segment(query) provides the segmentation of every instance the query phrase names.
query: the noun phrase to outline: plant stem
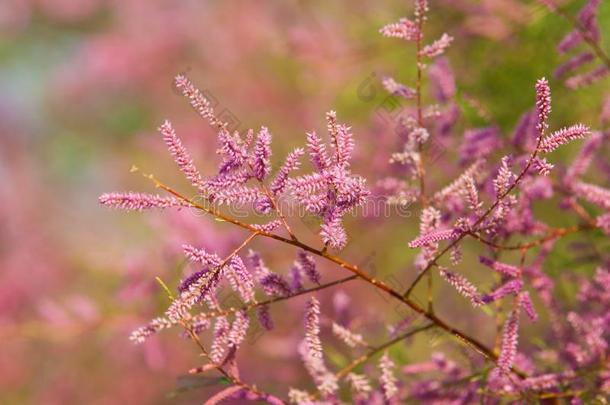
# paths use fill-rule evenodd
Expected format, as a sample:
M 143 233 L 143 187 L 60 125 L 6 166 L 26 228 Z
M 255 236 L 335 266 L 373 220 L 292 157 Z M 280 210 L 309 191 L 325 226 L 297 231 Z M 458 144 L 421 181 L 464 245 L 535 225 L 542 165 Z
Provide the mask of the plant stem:
M 199 209 L 213 216 L 251 231 L 255 232 L 259 235 L 285 243 L 302 249 L 330 261 L 351 272 L 359 278 L 368 283 L 409 307 L 417 313 L 423 316 L 440 328 L 447 332 L 463 343 L 469 346 L 492 362 L 496 362 L 498 357 L 497 354 L 475 338 L 448 324 L 433 313 L 429 312 L 415 302 L 394 289 L 387 284 L 368 275 L 356 265 L 351 264 L 340 258 L 330 254 L 326 251 L 317 249 L 303 243 L 298 240 L 294 240 L 275 234 L 259 231 L 251 225 L 230 217 L 220 212 L 212 207 L 206 207 L 191 200 L 176 191 L 153 178 L 157 186 L 171 194 L 195 208 Z M 521 377 L 525 377 L 523 373 L 516 369 L 512 370 Z
M 538 138 L 537 144 L 526 165 L 512 184 L 508 187 L 506 191 L 499 196 L 494 202 L 475 222 L 472 226 L 473 230 L 484 221 L 495 209 L 506 196 L 513 191 L 513 190 L 524 177 L 530 168 L 539 151 L 539 150 L 542 139 L 542 133 Z M 437 261 L 449 251 L 466 236 L 470 233 L 467 232 L 461 232 L 458 237 L 448 244 L 441 252 L 436 255 L 418 275 L 404 294 L 407 299 L 413 290 L 422 278 L 437 262 Z
M 378 346 L 373 348 L 365 354 L 355 359 L 349 364 L 340 370 L 336 375 L 338 379 L 344 378 L 344 377 L 361 364 L 366 362 L 377 354 L 390 347 L 402 341 L 407 338 L 412 336 L 420 332 L 430 329 L 436 325 L 432 323 L 415 329 L 400 335 L 395 338 L 384 343 Z
M 305 289 L 289 295 L 277 297 L 263 301 L 251 303 L 251 304 L 240 307 L 233 307 L 228 309 L 210 312 L 203 314 L 202 318 L 216 318 L 216 317 L 229 315 L 241 311 L 250 311 L 258 307 L 272 304 L 290 299 L 299 296 L 322 290 L 354 280 L 358 278 L 356 275 L 352 275 L 328 283 L 319 285 L 308 289 Z

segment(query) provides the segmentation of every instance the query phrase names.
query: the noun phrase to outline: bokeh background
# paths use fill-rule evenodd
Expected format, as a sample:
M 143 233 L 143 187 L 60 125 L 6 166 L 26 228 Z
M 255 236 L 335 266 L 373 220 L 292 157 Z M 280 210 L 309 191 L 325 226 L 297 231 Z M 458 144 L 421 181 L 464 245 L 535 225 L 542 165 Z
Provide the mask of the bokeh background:
M 218 381 L 183 377 L 186 371 L 202 362 L 194 348 L 175 332 L 164 333 L 137 347 L 128 342 L 129 331 L 165 310 L 167 299 L 153 278 L 158 275 L 173 287 L 184 271 L 179 247 L 184 241 L 227 253 L 244 235 L 192 212 L 128 214 L 100 208 L 96 199 L 102 192 L 127 189 L 154 191 L 154 187 L 138 173 L 130 173 L 132 165 L 184 190 L 187 186 L 175 168 L 155 127 L 170 118 L 203 171 L 215 168 L 215 135 L 173 88 L 172 78 L 186 72 L 242 130 L 268 125 L 273 135 L 276 165 L 290 147 L 303 144 L 305 131 L 324 129 L 324 113 L 331 109 L 353 126 L 357 143 L 356 169 L 373 183 L 387 173 L 388 155 L 397 148 L 393 127 L 378 116 L 385 96 L 378 81 L 388 73 L 409 84 L 414 76 L 413 49 L 399 42 L 382 38 L 377 32 L 382 25 L 410 12 L 410 2 L 389 0 L 310 1 L 92 0 L 1 0 L 0 5 L 0 404 L 124 404 L 199 403 Z M 533 105 L 533 84 L 540 76 L 549 76 L 563 58 L 555 53 L 555 44 L 569 29 L 566 23 L 533 2 L 510 0 L 431 0 L 429 38 L 447 31 L 457 39 L 447 55 L 458 82 L 458 102 L 464 113 L 454 137 L 459 140 L 464 128 L 497 124 L 508 138 L 521 114 Z M 418 232 L 415 211 L 411 217 L 354 219 L 348 228 L 352 241 L 344 254 L 400 285 L 413 278 L 413 254 L 405 245 Z M 259 338 L 241 354 L 247 379 L 284 393 L 287 384 L 308 385 L 302 365 L 294 360 L 303 303 L 297 300 L 276 313 L 277 331 Z M 604 93 L 610 93 L 608 80 L 578 91 L 569 91 L 558 81 L 551 81 L 554 97 L 553 126 L 579 121 L 596 126 Z M 356 314 L 375 314 L 385 301 L 356 283 L 326 294 L 324 301 L 328 311 L 351 311 Z M 450 296 L 438 304 L 461 326 L 489 340 L 495 331 L 476 327 L 484 319 L 461 317 Z M 278 248 L 265 260 L 280 273 L 289 266 L 295 252 Z M 600 19 L 603 33 L 610 33 L 610 3 L 602 2 Z M 405 348 L 398 354 L 404 362 L 427 357 L 429 349 L 417 352 Z M 450 180 L 442 170 L 430 174 L 438 186 Z M 322 266 L 326 281 L 342 274 L 336 268 Z M 382 322 L 367 326 L 373 335 L 386 328 Z M 346 353 L 330 351 L 333 359 L 342 362 Z M 576 150 L 567 148 L 558 159 L 571 157 Z M 388 312 L 395 321 L 406 314 Z M 258 241 L 254 246 L 264 252 L 266 244 Z M 567 4 L 573 12 L 582 1 Z M 541 326 L 527 327 L 533 336 Z M 457 158 L 447 149 L 447 161 Z M 297 226 L 307 233 L 306 222 Z

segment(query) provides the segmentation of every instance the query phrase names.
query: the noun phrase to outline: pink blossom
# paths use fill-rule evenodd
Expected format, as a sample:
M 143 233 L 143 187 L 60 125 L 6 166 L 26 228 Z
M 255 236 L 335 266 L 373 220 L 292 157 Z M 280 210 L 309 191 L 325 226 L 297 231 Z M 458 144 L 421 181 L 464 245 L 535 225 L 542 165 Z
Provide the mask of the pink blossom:
M 453 40 L 453 37 L 443 32 L 442 37 L 430 44 L 425 46 L 421 51 L 421 56 L 426 56 L 431 58 L 436 57 L 444 53 L 447 48 L 449 47 Z
M 189 204 L 172 196 L 163 196 L 149 194 L 130 192 L 124 193 L 106 193 L 101 195 L 98 200 L 101 204 L 109 207 L 127 210 L 132 210 L 141 211 L 145 209 L 157 208 L 162 209 L 174 207 L 182 207 L 189 206 Z
M 590 134 L 590 129 L 582 124 L 577 124 L 572 126 L 563 128 L 555 132 L 544 138 L 540 144 L 540 149 L 542 152 L 549 153 L 556 149 L 560 146 L 576 139 L 581 139 Z
M 602 187 L 582 182 L 578 182 L 572 187 L 575 195 L 605 209 L 610 209 L 610 190 Z
M 538 122 L 537 120 L 536 128 L 538 132 L 541 136 L 548 127 L 548 120 L 551 110 L 551 93 L 548 81 L 544 78 L 538 80 L 535 87 L 536 89 L 536 107 Z
M 470 300 L 473 306 L 480 306 L 483 302 L 479 293 L 476 287 L 469 281 L 466 278 L 459 274 L 451 272 L 441 267 L 440 271 L 440 275 L 450 284 L 462 295 Z
M 193 186 L 203 191 L 204 187 L 204 183 L 201 175 L 195 166 L 188 152 L 176 134 L 170 122 L 166 120 L 160 127 L 159 129 L 168 148 L 180 170 L 181 170 Z
M 446 229 L 444 230 L 432 231 L 413 240 L 407 245 L 411 248 L 415 248 L 439 242 L 443 240 L 453 239 L 457 237 L 459 233 L 456 229 Z
M 385 26 L 380 29 L 381 34 L 387 37 L 392 37 L 399 38 L 407 40 L 412 41 L 417 39 L 419 35 L 419 31 L 416 24 L 412 21 L 406 18 L 402 18 L 396 23 L 392 23 Z

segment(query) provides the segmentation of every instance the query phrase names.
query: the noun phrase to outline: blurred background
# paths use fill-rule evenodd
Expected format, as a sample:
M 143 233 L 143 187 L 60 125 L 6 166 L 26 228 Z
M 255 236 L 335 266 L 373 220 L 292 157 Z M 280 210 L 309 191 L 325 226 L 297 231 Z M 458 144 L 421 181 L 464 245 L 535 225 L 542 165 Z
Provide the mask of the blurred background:
M 39 404 L 200 403 L 217 380 L 184 378 L 185 371 L 202 363 L 195 349 L 175 332 L 162 333 L 139 347 L 127 341 L 131 330 L 159 314 L 168 306 L 166 297 L 153 278 L 159 276 L 173 287 L 185 271 L 179 247 L 184 241 L 226 254 L 244 237 L 242 233 L 189 212 L 128 214 L 101 208 L 96 201 L 100 193 L 117 190 L 155 191 L 149 181 L 129 169 L 134 165 L 181 190 L 188 190 L 155 129 L 165 119 L 171 120 L 202 171 L 210 173 L 216 165 L 214 132 L 196 115 L 172 85 L 174 75 L 184 73 L 211 96 L 220 112 L 239 129 L 269 127 L 274 137 L 274 164 L 278 164 L 291 147 L 304 144 L 305 131 L 324 129 L 324 112 L 334 108 L 341 120 L 352 124 L 357 144 L 355 170 L 374 184 L 388 173 L 388 157 L 398 146 L 393 127 L 378 114 L 386 96 L 378 82 L 386 73 L 411 84 L 414 72 L 412 47 L 380 36 L 378 28 L 411 12 L 411 2 L 388 0 L 295 1 L 107 0 L 1 0 L 0 5 L 0 349 L 0 404 Z M 453 135 L 459 140 L 465 128 L 496 125 L 507 139 L 522 113 L 533 106 L 535 79 L 551 74 L 564 58 L 555 52 L 555 45 L 569 29 L 566 23 L 533 2 L 510 0 L 431 0 L 428 39 L 447 32 L 457 38 L 447 55 L 455 74 L 462 117 Z M 400 285 L 413 277 L 413 254 L 405 246 L 418 232 L 416 213 L 410 218 L 353 220 L 348 229 L 352 240 L 344 255 Z M 243 350 L 245 377 L 269 388 L 308 384 L 302 365 L 293 359 L 301 331 L 293 325 L 302 318 L 302 300 L 284 305 L 287 316 L 275 319 L 279 328 Z M 553 126 L 579 121 L 596 127 L 603 94 L 610 92 L 609 80 L 572 92 L 553 79 Z M 328 293 L 324 302 L 329 311 L 378 312 L 385 300 L 356 283 Z M 277 272 L 286 272 L 295 252 L 278 248 L 266 261 Z M 456 320 L 458 324 L 487 339 L 495 332 L 476 329 L 477 318 Z M 602 1 L 600 20 L 604 34 L 610 31 L 610 4 Z M 327 281 L 343 274 L 327 264 L 321 267 Z M 420 354 L 405 350 L 404 361 L 427 358 L 429 350 Z M 437 187 L 451 179 L 431 173 Z M 447 149 L 446 161 L 457 162 L 457 154 Z M 573 156 L 575 150 L 568 148 L 556 160 Z M 582 1 L 568 3 L 568 10 L 577 11 Z M 265 252 L 266 242 L 256 241 L 254 247 Z M 346 353 L 331 353 L 339 363 Z

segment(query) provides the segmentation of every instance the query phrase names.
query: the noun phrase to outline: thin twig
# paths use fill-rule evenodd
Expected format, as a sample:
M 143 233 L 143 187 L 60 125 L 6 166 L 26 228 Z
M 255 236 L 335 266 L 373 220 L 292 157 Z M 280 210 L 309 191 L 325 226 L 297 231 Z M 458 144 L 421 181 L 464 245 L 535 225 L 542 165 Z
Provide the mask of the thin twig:
M 395 290 L 387 284 L 367 274 L 357 266 L 349 263 L 338 257 L 330 254 L 325 250 L 320 250 L 305 244 L 297 240 L 293 240 L 276 234 L 260 231 L 254 228 L 253 225 L 247 224 L 224 214 L 212 207 L 206 207 L 191 200 L 164 184 L 153 178 L 157 186 L 171 194 L 182 201 L 193 207 L 201 210 L 213 216 L 251 231 L 256 232 L 261 236 L 276 240 L 299 248 L 330 261 L 351 272 L 359 278 L 368 283 L 409 307 L 417 313 L 425 317 L 439 328 L 444 330 L 460 341 L 469 346 L 492 362 L 496 362 L 498 357 L 497 354 L 475 338 L 450 325 L 412 300 Z M 525 376 L 521 371 L 514 369 L 512 370 L 521 377 Z
M 512 184 L 508 187 L 506 191 L 499 196 L 494 202 L 475 222 L 472 226 L 472 229 L 476 229 L 495 209 L 513 190 L 523 178 L 529 170 L 538 154 L 540 146 L 543 137 L 542 133 L 538 138 L 536 147 L 530 156 L 525 167 L 523 169 Z M 420 272 L 404 294 L 407 299 L 413 290 L 422 278 L 436 263 L 443 256 L 454 246 L 460 242 L 463 238 L 469 234 L 468 232 L 461 232 L 457 238 L 456 238 L 450 243 L 428 263 L 426 267 Z
M 378 346 L 373 348 L 365 354 L 355 359 L 346 366 L 336 373 L 338 379 L 344 378 L 350 372 L 361 364 L 364 363 L 379 353 L 388 348 L 420 332 L 430 329 L 436 325 L 432 323 L 422 327 L 412 330 L 401 335 Z
M 277 297 L 263 301 L 251 303 L 251 304 L 240 307 L 232 307 L 227 309 L 209 312 L 198 315 L 199 318 L 208 319 L 232 314 L 237 312 L 244 311 L 248 312 L 258 307 L 272 304 L 290 299 L 299 296 L 322 290 L 354 280 L 358 278 L 355 274 L 350 276 L 339 279 L 307 289 L 302 290 L 290 295 L 282 296 Z

